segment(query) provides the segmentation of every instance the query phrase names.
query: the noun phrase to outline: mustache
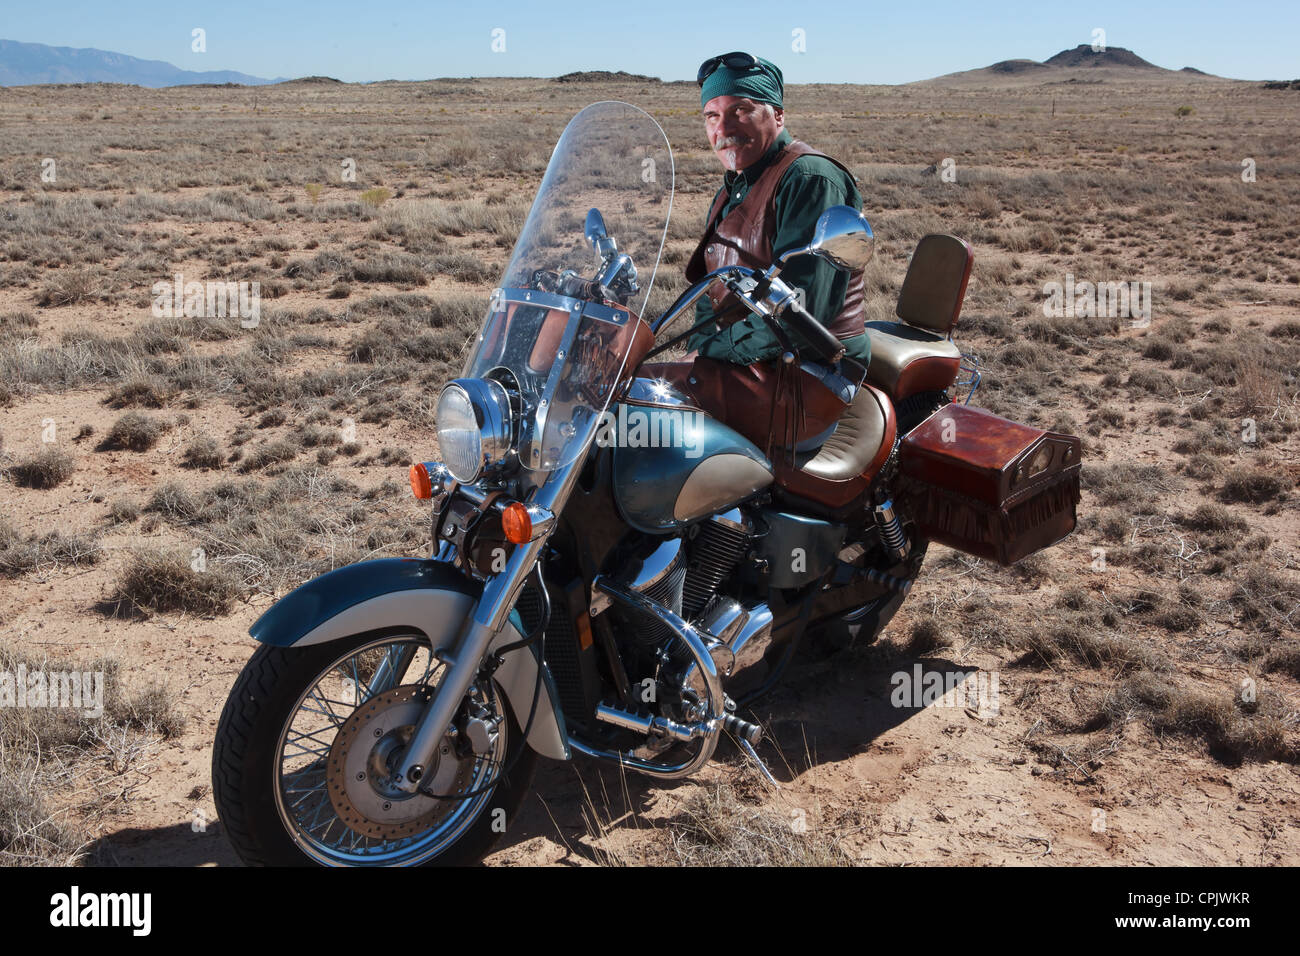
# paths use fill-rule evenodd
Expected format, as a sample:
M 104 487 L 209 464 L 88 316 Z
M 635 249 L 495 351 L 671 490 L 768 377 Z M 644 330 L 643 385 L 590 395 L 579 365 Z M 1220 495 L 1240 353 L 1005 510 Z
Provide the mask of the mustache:
M 714 147 L 715 151 L 720 151 L 727 148 L 744 146 L 749 142 L 748 138 L 737 136 L 729 136 L 719 141 Z

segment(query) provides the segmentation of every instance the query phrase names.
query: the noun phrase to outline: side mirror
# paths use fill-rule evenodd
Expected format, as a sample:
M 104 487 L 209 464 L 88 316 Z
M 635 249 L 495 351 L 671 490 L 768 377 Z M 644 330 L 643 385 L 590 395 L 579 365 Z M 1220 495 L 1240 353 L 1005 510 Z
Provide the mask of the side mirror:
M 602 216 L 598 209 L 591 207 L 586 216 L 584 231 L 586 239 L 594 245 L 599 240 L 606 237 L 606 227 Z
M 829 208 L 822 213 L 816 225 L 812 242 L 808 247 L 787 251 L 772 268 L 771 273 L 776 275 L 789 259 L 810 253 L 827 261 L 842 271 L 858 271 L 865 267 L 874 256 L 874 236 L 867 220 L 863 214 L 849 206 L 842 205 Z
M 587 214 L 584 229 L 584 235 L 599 258 L 603 261 L 609 257 L 617 248 L 615 240 L 608 236 L 605 223 L 601 214 L 597 208 L 591 208 Z

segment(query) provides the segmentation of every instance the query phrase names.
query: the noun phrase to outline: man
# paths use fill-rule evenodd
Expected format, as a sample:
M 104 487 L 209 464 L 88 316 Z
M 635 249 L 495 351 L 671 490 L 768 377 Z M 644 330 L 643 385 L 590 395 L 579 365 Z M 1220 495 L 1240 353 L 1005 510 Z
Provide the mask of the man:
M 707 59 L 698 73 L 705 130 L 711 146 L 726 172 L 710 209 L 705 232 L 685 271 L 692 283 L 714 269 L 735 263 L 765 269 L 781 253 L 810 243 L 819 214 L 833 205 L 849 205 L 861 210 L 862 201 L 851 174 L 843 165 L 793 138 L 785 128 L 782 73 L 774 64 L 749 54 L 735 53 Z M 810 373 L 782 365 L 783 344 L 762 318 L 751 314 L 718 282 L 696 306 L 696 323 L 705 325 L 691 337 L 685 363 L 659 365 L 654 371 L 696 398 L 702 409 L 768 449 L 813 447 L 828 435 L 846 404 L 846 391 L 829 388 Z M 819 258 L 808 256 L 793 259 L 782 273 L 782 280 L 803 291 L 803 307 L 844 343 L 847 356 L 867 366 L 871 343 L 864 326 L 862 274 L 845 274 Z M 796 331 L 784 328 L 805 362 L 815 357 Z

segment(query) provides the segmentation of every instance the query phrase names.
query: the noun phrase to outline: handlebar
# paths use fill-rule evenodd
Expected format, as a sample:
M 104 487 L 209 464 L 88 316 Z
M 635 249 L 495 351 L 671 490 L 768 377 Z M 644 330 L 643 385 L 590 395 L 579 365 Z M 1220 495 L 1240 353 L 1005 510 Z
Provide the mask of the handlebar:
M 808 341 L 815 355 L 828 364 L 834 364 L 842 358 L 846 350 L 841 340 L 837 338 L 814 317 L 803 308 L 797 300 L 791 300 L 784 312 L 792 328 Z

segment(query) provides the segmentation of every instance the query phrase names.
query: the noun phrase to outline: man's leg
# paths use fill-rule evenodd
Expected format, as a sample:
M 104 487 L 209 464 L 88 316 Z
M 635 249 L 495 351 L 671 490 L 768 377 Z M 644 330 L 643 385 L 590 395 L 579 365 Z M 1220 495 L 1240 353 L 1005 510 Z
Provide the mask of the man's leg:
M 798 369 L 786 367 L 786 375 L 795 377 L 793 382 L 787 377 L 782 388 L 778 389 L 778 373 L 774 364 L 766 363 L 744 366 L 697 357 L 694 362 L 658 363 L 643 366 L 643 374 L 664 379 L 680 391 L 692 397 L 704 412 L 738 432 L 761 448 L 767 448 L 774 429 L 774 445 L 779 446 L 801 442 L 827 431 L 840 417 L 847 404 L 819 381 Z M 790 436 L 786 427 L 787 418 L 794 419 L 795 435 Z M 797 388 L 800 392 L 801 403 L 792 394 Z

